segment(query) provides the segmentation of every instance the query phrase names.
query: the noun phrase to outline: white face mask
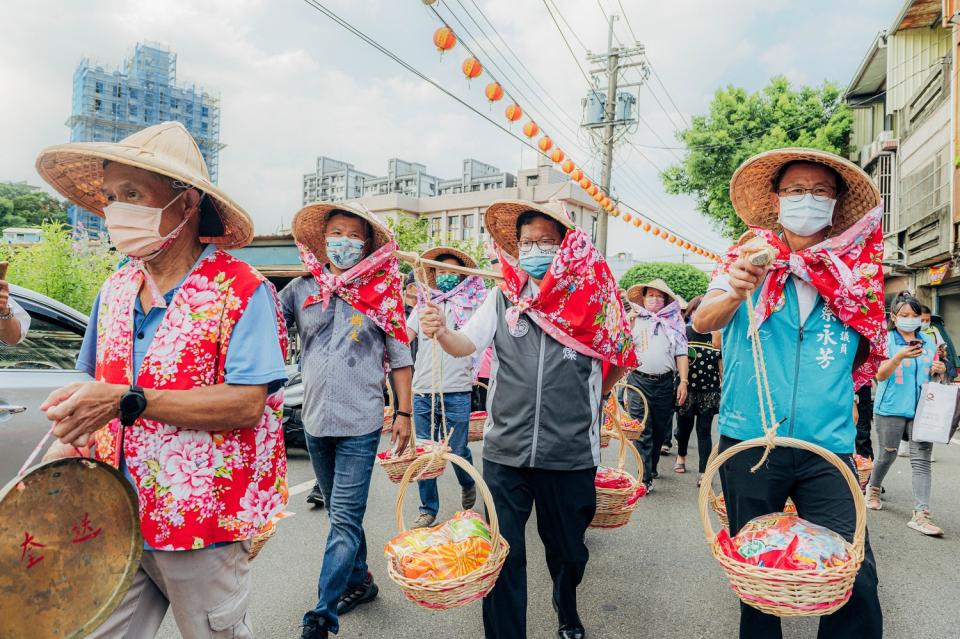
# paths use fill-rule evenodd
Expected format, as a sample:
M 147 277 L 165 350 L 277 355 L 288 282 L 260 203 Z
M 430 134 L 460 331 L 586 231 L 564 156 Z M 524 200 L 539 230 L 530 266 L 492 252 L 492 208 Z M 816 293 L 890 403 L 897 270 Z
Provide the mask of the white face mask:
M 111 241 L 120 253 L 147 261 L 154 258 L 177 238 L 191 215 L 185 216 L 182 222 L 166 236 L 162 236 L 159 231 L 163 211 L 179 199 L 187 191 L 182 191 L 163 208 L 149 207 L 123 202 L 112 202 L 104 208 L 105 220 Z
M 792 201 L 786 197 L 779 197 L 780 205 L 779 222 L 783 228 L 801 237 L 811 236 L 831 225 L 836 199 L 828 199 L 821 201 L 816 200 L 811 193 L 806 193 L 799 201 Z

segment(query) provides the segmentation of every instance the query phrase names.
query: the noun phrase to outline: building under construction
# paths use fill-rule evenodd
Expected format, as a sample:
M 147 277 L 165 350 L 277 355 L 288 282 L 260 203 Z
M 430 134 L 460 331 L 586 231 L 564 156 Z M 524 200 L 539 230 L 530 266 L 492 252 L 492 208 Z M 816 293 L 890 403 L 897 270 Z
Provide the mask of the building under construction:
M 66 124 L 71 130 L 70 138 L 72 142 L 97 141 L 116 142 L 136 131 L 164 121 L 176 121 L 182 123 L 197 141 L 213 182 L 218 181 L 218 155 L 224 145 L 220 143 L 220 108 L 218 95 L 197 84 L 178 84 L 176 76 L 177 55 L 165 46 L 154 43 L 137 43 L 131 56 L 117 69 L 83 58 L 74 73 L 71 115 Z M 103 220 L 78 207 L 71 206 L 68 213 L 70 223 L 91 233 L 103 232 Z

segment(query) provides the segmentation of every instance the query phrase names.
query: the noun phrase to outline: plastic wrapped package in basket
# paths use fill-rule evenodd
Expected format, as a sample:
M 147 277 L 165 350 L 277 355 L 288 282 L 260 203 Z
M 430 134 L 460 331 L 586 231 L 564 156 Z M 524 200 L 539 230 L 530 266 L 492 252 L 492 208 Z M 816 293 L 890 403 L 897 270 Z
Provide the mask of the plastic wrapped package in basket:
M 467 461 L 449 452 L 443 452 L 443 458 L 467 472 L 475 481 L 489 517 L 489 523 L 484 522 L 477 513 L 458 513 L 452 520 L 430 529 L 407 530 L 403 522 L 403 508 L 406 489 L 428 459 L 418 458 L 407 470 L 400 482 L 395 510 L 398 533 L 386 547 L 388 577 L 401 588 L 405 598 L 422 607 L 435 610 L 455 608 L 483 598 L 494 587 L 510 548 L 500 533 L 496 511 L 492 496 L 480 473 Z
M 635 446 L 624 437 L 618 421 L 613 419 L 614 428 L 612 438 L 619 443 L 617 468 L 599 466 L 595 480 L 595 487 L 597 498 L 596 512 L 588 527 L 594 528 L 620 528 L 628 523 L 639 501 L 646 493 L 646 487 L 642 484 L 643 468 L 642 460 Z M 633 476 L 624 469 L 628 450 L 637 467 L 637 475 Z
M 377 463 L 383 468 L 391 482 L 399 483 L 407 470 L 415 461 L 422 458 L 426 460 L 413 480 L 416 481 L 436 478 L 443 474 L 446 464 L 443 453 L 449 449 L 444 442 L 418 441 L 414 439 L 406 449 L 399 456 L 392 448 L 377 454 Z

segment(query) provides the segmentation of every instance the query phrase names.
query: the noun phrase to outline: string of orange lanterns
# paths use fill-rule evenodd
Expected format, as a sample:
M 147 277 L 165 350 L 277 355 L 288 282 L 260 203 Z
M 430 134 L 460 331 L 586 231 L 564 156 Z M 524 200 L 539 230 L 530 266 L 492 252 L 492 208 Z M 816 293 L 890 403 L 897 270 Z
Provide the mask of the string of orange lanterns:
M 536 147 L 587 193 L 603 209 L 612 217 L 622 219 L 624 223 L 630 224 L 684 250 L 717 261 L 721 259 L 719 255 L 657 226 L 637 213 L 622 212 L 616 203 L 584 174 L 583 170 L 576 165 L 560 148 L 555 147 L 552 139 L 542 131 L 535 121 L 528 119 L 522 130 L 524 135 L 532 140 L 542 133 Z M 434 32 L 433 43 L 441 55 L 455 47 L 458 41 L 455 32 L 446 23 Z M 475 56 L 471 55 L 463 62 L 461 69 L 468 82 L 478 77 L 484 72 L 482 64 Z M 495 79 L 485 87 L 485 96 L 491 105 L 503 99 L 507 94 L 501 84 Z M 505 118 L 512 124 L 522 119 L 524 114 L 520 105 L 514 101 L 505 108 Z

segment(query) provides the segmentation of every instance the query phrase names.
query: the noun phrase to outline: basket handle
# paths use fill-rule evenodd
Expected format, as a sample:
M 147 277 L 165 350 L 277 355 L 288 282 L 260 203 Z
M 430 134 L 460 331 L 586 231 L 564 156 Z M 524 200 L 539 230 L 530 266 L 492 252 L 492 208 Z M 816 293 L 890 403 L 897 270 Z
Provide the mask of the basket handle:
M 479 381 L 475 381 L 473 386 L 478 386 L 484 388 L 485 390 L 489 390 L 489 388 L 487 384 Z
M 777 446 L 787 446 L 812 452 L 824 458 L 840 472 L 853 496 L 856 519 L 853 540 L 854 549 L 862 558 L 864 547 L 866 524 L 866 511 L 864 497 L 860 490 L 859 482 L 850 469 L 836 454 L 812 443 L 800 439 L 784 437 L 775 437 L 772 443 Z M 698 507 L 702 525 L 708 544 L 713 544 L 716 537 L 708 513 L 708 504 L 714 476 L 722 465 L 733 456 L 751 448 L 766 448 L 771 441 L 765 436 L 743 441 L 716 455 L 712 453 L 703 477 L 698 497 Z M 714 453 L 718 450 L 715 446 Z
M 643 404 L 644 410 L 644 414 L 643 418 L 640 422 L 641 430 L 645 430 L 646 424 L 650 413 L 648 400 L 643 392 L 637 387 L 626 382 L 620 382 L 616 386 L 624 389 L 624 395 L 623 404 L 622 408 L 619 402 L 615 402 L 623 411 L 629 414 L 629 407 L 627 401 L 627 391 L 631 391 L 637 394 L 640 398 Z
M 612 434 L 619 442 L 618 461 L 618 470 L 623 472 L 625 468 L 626 449 L 629 449 L 634 457 L 639 472 L 638 481 L 642 483 L 644 468 L 642 458 L 636 448 L 626 437 L 622 427 L 622 413 L 619 409 L 619 404 L 617 404 L 618 408 L 613 414 L 613 420 L 614 428 Z
M 444 451 L 442 455 L 444 459 L 461 468 L 474 479 L 487 510 L 492 539 L 490 547 L 495 548 L 500 540 L 499 523 L 492 495 L 481 475 L 474 466 L 462 458 L 450 452 Z M 406 491 L 414 475 L 420 468 L 432 459 L 432 455 L 421 455 L 408 467 L 401 480 L 398 489 L 398 493 L 395 508 L 395 518 L 398 531 L 403 532 L 407 529 L 403 522 L 403 508 Z

